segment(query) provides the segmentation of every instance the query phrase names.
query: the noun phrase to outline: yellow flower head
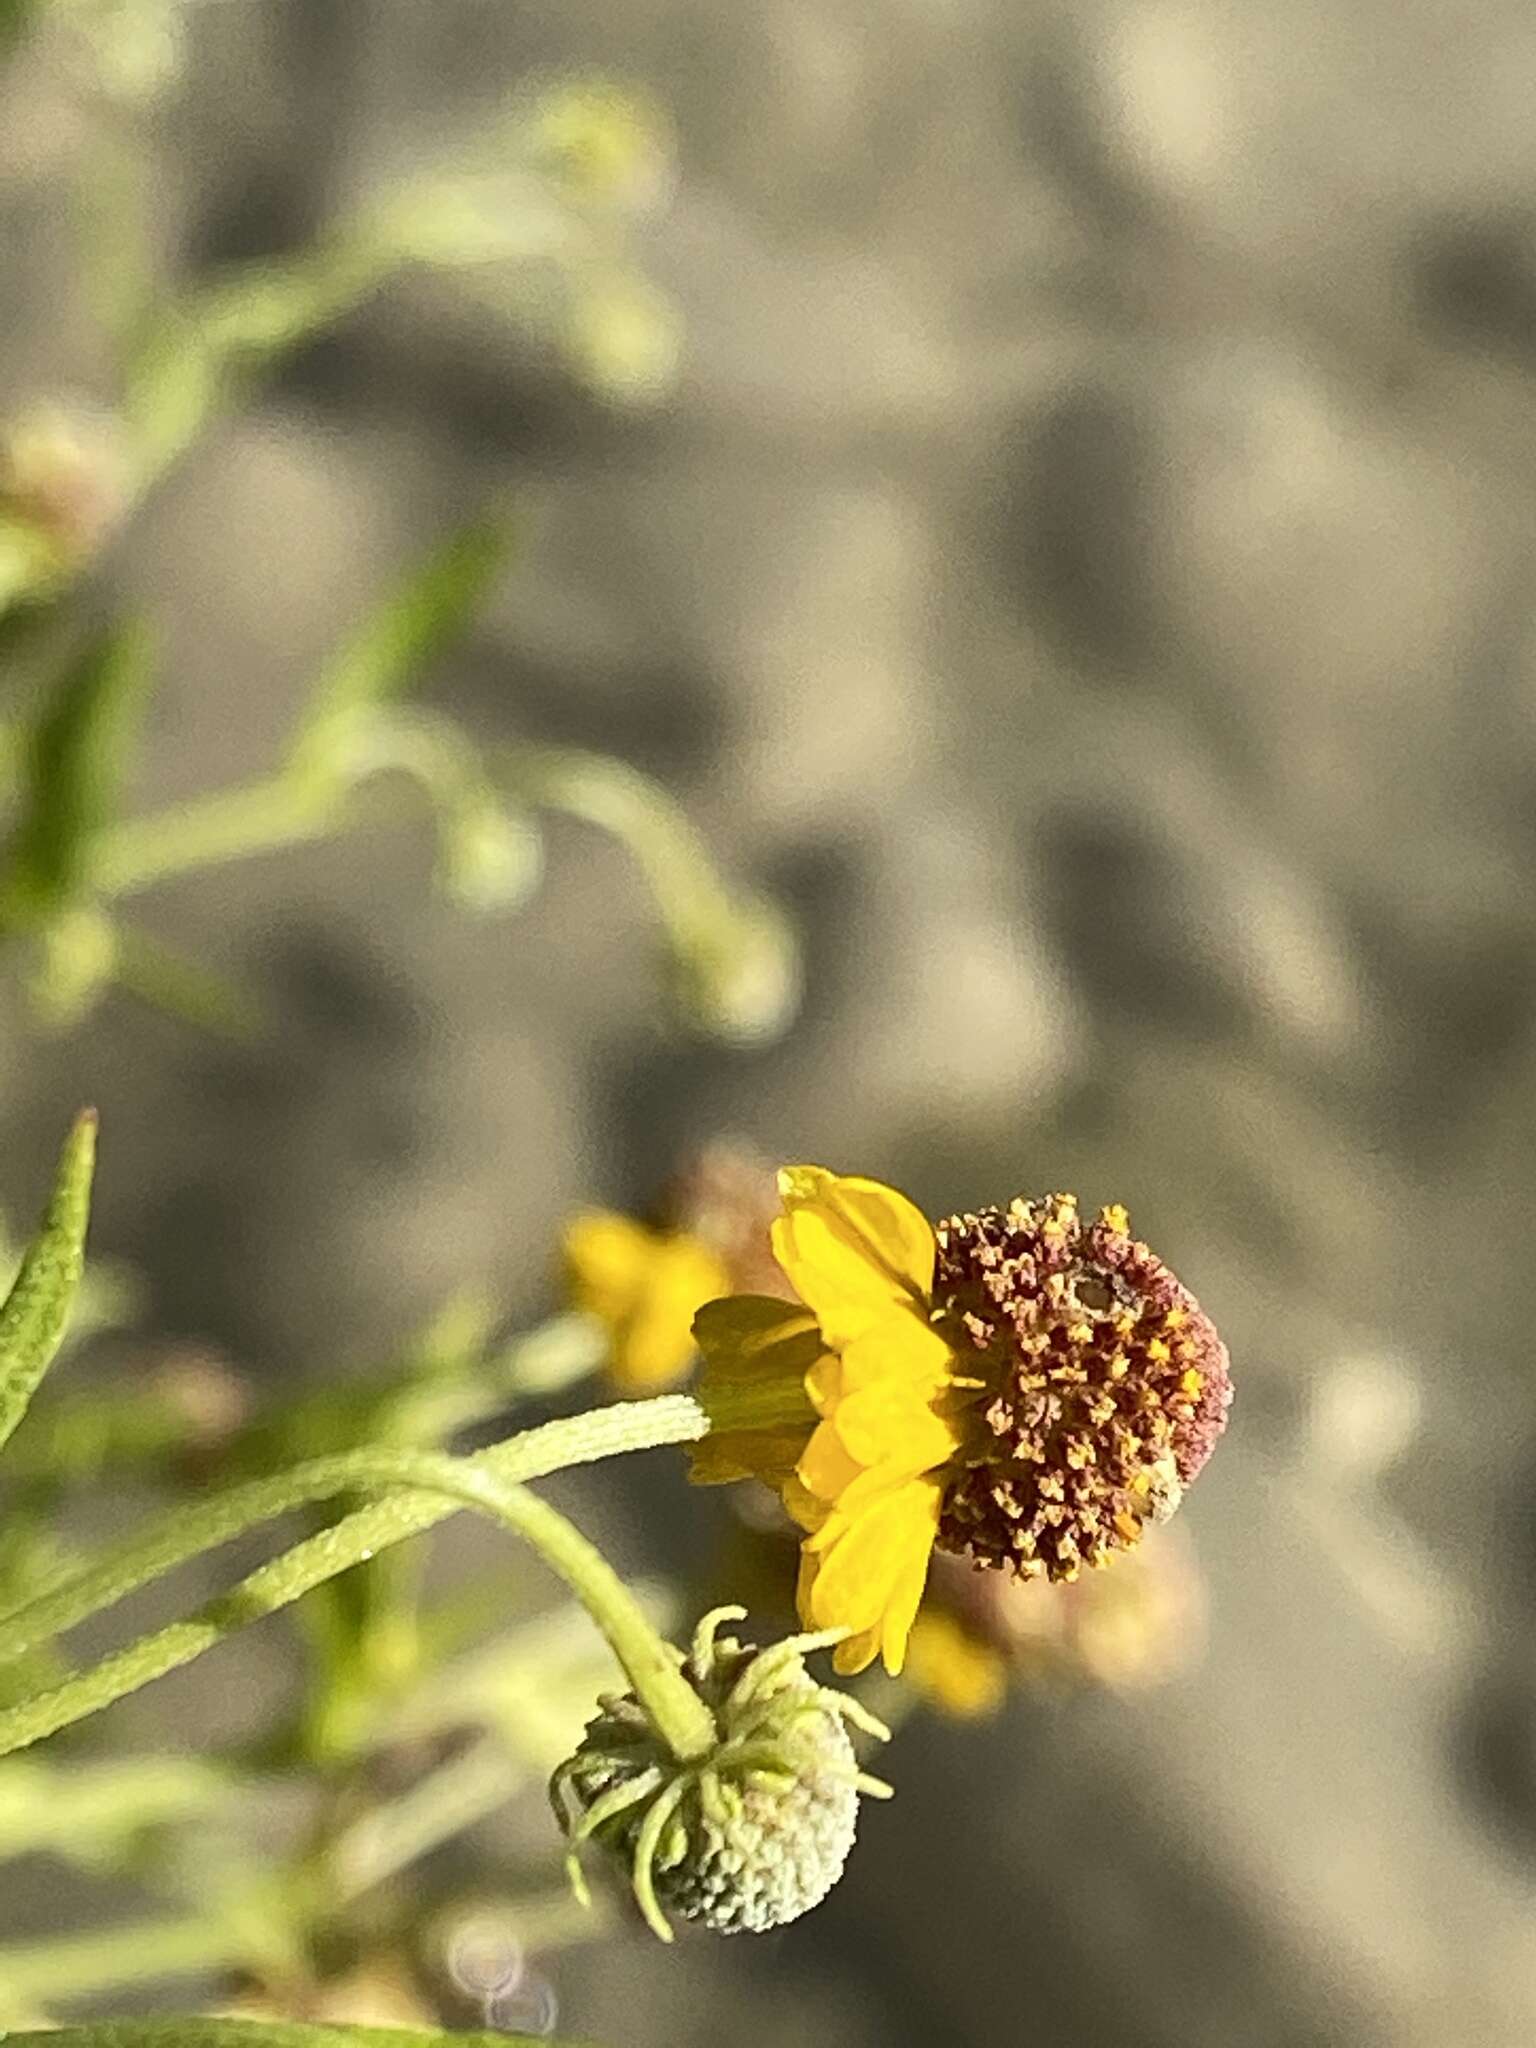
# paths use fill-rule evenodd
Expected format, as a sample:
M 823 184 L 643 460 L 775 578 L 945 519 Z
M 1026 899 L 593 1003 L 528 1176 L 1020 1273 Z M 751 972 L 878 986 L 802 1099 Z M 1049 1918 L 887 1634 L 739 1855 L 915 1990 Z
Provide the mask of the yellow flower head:
M 693 1454 L 693 1478 L 705 1484 L 756 1476 L 774 1485 L 805 1534 L 797 1602 L 806 1626 L 849 1630 L 834 1659 L 842 1672 L 858 1671 L 880 1654 L 890 1671 L 900 1671 L 935 1545 L 1019 1576 L 1067 1579 L 1138 1541 L 1146 1523 L 1167 1519 L 1222 1430 L 1230 1392 L 1225 1349 L 1195 1300 L 1130 1231 L 1118 1206 L 1084 1227 L 1073 1198 L 1059 1195 L 930 1224 L 907 1198 L 878 1182 L 797 1166 L 779 1176 L 783 1212 L 773 1226 L 773 1251 L 804 1307 L 756 1295 L 709 1301 L 693 1323 L 706 1366 L 699 1393 L 713 1428 Z
M 730 1282 L 726 1264 L 710 1247 L 689 1233 L 657 1231 L 619 1213 L 594 1210 L 580 1213 L 565 1226 L 563 1248 L 571 1295 L 576 1306 L 602 1323 L 608 1336 L 610 1376 L 623 1393 L 639 1396 L 666 1390 L 686 1376 L 695 1355 L 691 1324 L 695 1311 Z

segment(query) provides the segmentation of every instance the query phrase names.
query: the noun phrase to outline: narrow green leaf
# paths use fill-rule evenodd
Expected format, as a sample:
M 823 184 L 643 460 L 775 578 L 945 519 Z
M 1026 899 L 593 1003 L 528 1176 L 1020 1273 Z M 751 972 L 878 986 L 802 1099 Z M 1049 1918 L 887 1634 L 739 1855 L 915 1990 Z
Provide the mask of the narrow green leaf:
M 129 928 L 118 930 L 114 973 L 117 983 L 133 995 L 199 1029 L 237 1043 L 253 1043 L 261 1038 L 267 1025 L 260 1004 L 247 989 L 199 961 L 189 958 L 143 931 Z
M 0 1768 L 0 1861 L 44 1853 L 84 1863 L 124 1859 L 149 1831 L 206 1819 L 233 1798 L 231 1781 L 212 1767 L 167 1755 L 97 1763 L 74 1757 L 60 1765 L 33 1758 L 9 1758 Z
M 25 1253 L 16 1278 L 0 1310 L 0 1447 L 12 1436 L 59 1347 L 81 1277 L 95 1155 L 97 1118 L 95 1110 L 85 1110 L 77 1117 L 62 1152 L 54 1189 L 39 1231 Z
M 138 626 L 118 626 L 98 635 L 64 673 L 24 742 L 21 761 L 22 813 L 9 850 L 5 906 L 15 915 L 44 915 L 87 890 L 92 842 L 111 820 L 151 678 L 146 634 Z
M 333 2025 L 192 2018 L 114 2020 L 50 2030 L 0 2032 L 4 2048 L 580 2048 L 580 2044 L 500 2031 L 453 2032 Z
M 464 526 L 431 552 L 361 624 L 321 672 L 295 738 L 295 754 L 312 759 L 332 734 L 361 712 L 398 698 L 451 641 L 467 629 L 492 583 L 506 565 L 515 535 L 509 518 L 490 513 Z

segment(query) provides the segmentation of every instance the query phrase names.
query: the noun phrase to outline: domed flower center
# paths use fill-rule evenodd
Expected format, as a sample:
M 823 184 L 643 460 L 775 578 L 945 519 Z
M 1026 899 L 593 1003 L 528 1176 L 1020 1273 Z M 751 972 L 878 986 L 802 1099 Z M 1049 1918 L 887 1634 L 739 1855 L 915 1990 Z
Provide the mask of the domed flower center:
M 1224 1429 L 1231 1394 L 1227 1353 L 1208 1317 L 1165 1265 L 1129 1233 L 1127 1213 L 1116 1205 L 1085 1227 L 1072 1196 L 1057 1194 L 947 1219 L 936 1226 L 935 1311 L 956 1352 L 956 1369 L 967 1381 L 964 1438 L 955 1456 L 939 1524 L 939 1547 L 1021 1576 L 1066 1580 L 1138 1541 L 1146 1524 L 1169 1517 Z

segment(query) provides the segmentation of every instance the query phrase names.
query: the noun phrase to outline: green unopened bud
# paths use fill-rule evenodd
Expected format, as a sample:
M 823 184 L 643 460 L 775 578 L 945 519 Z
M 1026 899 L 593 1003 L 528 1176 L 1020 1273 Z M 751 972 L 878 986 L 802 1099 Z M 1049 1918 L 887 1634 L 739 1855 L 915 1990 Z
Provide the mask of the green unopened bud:
M 752 1045 L 772 1042 L 790 1025 L 799 1007 L 802 993 L 802 966 L 794 930 L 778 907 L 759 896 L 740 899 L 718 916 L 673 934 L 672 980 L 675 997 L 687 1021 L 696 1029 L 734 1044 Z
M 577 1860 L 582 1843 L 594 1838 L 629 1870 L 636 1898 L 655 1933 L 672 1938 L 664 1908 L 721 1932 L 766 1931 L 794 1920 L 820 1902 L 840 1877 L 855 1835 L 859 1795 L 889 1796 L 889 1787 L 859 1770 L 847 1724 L 885 1740 L 888 1731 L 849 1696 L 819 1684 L 805 1668 L 805 1654 L 842 1638 L 843 1630 L 787 1639 L 762 1651 L 717 1633 L 723 1622 L 744 1618 L 745 1609 L 725 1606 L 703 1617 L 682 1670 L 716 1718 L 719 1740 L 704 1758 L 681 1762 L 655 1728 L 634 1694 L 604 1697 L 575 1754 L 554 1773 L 550 1793 L 572 1845 L 567 1867 L 580 1897 L 586 1895 Z
M 669 120 L 657 104 L 635 92 L 599 78 L 568 80 L 545 91 L 534 103 L 527 118 L 527 141 L 534 163 L 569 186 L 579 196 L 636 210 L 659 203 L 671 183 L 675 144 Z
M 440 846 L 440 880 L 447 891 L 459 904 L 474 910 L 506 910 L 520 905 L 537 889 L 542 867 L 542 842 L 529 822 L 489 797 L 467 804 L 443 822 Z
M 664 293 L 634 275 L 577 281 L 566 323 L 566 344 L 573 368 L 598 394 L 616 404 L 642 406 L 662 400 L 676 384 L 682 360 L 683 334 L 678 310 Z
M 0 426 L 0 579 L 10 591 L 44 590 L 91 559 L 120 521 L 127 499 L 126 465 L 120 425 L 109 416 L 85 407 L 46 402 L 26 410 Z

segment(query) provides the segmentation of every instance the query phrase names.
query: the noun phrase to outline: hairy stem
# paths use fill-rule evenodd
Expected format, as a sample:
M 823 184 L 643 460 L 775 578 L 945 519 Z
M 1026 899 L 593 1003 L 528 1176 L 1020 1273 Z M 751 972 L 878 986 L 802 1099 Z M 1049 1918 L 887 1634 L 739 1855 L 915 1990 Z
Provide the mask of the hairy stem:
M 348 1492 L 383 1490 L 388 1495 L 262 1567 L 201 1613 L 141 1639 L 82 1674 L 0 1713 L 0 1755 L 27 1746 L 195 1658 L 234 1630 L 286 1605 L 323 1581 L 447 1517 L 457 1504 L 477 1507 L 532 1543 L 586 1605 L 669 1743 L 683 1756 L 701 1754 L 713 1741 L 713 1722 L 621 1580 L 579 1532 L 517 1482 L 619 1452 L 698 1439 L 707 1427 L 702 1411 L 685 1396 L 618 1405 L 527 1432 L 472 1458 L 378 1448 L 313 1461 L 173 1515 L 141 1541 L 18 1609 L 0 1625 L 0 1651 L 9 1656 L 112 1605 L 138 1586 L 292 1507 Z

